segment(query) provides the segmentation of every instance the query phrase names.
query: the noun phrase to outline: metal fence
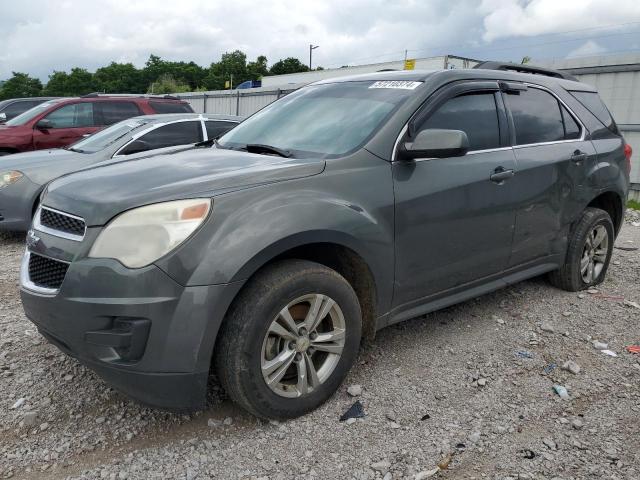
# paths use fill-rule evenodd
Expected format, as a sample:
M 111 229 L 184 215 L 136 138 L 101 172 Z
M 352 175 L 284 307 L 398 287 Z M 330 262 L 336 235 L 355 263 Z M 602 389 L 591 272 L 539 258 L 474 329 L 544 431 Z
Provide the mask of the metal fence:
M 179 97 L 189 102 L 196 113 L 209 113 L 248 116 L 256 112 L 279 98 L 300 88 L 303 84 L 297 84 L 280 88 L 269 87 L 238 90 L 234 90 L 186 93 L 178 94 Z

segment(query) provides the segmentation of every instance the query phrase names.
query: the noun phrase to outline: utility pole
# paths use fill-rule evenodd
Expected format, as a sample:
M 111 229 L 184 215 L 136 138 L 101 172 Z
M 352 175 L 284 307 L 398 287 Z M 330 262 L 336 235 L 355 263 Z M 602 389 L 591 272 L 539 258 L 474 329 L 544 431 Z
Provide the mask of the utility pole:
M 317 45 L 310 44 L 309 47 L 309 70 L 312 70 L 312 52 L 315 48 L 316 49 L 320 47 Z

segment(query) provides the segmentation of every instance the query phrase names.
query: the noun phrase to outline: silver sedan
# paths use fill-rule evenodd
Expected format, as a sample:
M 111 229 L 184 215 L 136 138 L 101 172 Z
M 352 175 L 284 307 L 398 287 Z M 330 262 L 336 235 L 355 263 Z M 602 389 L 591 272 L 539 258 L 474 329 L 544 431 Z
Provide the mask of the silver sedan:
M 24 231 L 28 229 L 40 195 L 45 185 L 54 179 L 66 174 L 86 168 L 154 155 L 171 153 L 184 148 L 188 145 L 216 138 L 235 126 L 242 118 L 234 116 L 202 114 L 166 114 L 134 117 L 115 124 L 63 149 L 43 150 L 11 155 L 0 159 L 0 230 Z

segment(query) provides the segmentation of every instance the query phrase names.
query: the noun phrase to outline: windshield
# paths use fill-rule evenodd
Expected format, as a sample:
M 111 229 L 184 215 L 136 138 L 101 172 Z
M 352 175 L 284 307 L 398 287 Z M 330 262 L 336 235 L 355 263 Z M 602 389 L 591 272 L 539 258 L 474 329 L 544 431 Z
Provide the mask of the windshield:
M 126 136 L 128 139 L 132 132 L 149 123 L 149 120 L 139 119 L 128 119 L 115 124 L 79 141 L 67 148 L 70 150 L 82 153 L 94 153 L 104 149 Z
M 356 82 L 343 82 L 305 87 L 269 105 L 225 134 L 218 142 L 219 147 L 233 149 L 247 149 L 247 145 L 265 145 L 285 151 L 295 157 L 315 157 L 328 158 L 341 156 L 353 151 L 363 145 L 379 127 L 412 92 L 421 83 L 415 82 L 360 81 Z
M 16 126 L 23 125 L 35 117 L 42 113 L 51 106 L 65 99 L 58 99 L 56 100 L 51 100 L 40 104 L 26 111 L 5 123 L 5 125 L 12 126 Z

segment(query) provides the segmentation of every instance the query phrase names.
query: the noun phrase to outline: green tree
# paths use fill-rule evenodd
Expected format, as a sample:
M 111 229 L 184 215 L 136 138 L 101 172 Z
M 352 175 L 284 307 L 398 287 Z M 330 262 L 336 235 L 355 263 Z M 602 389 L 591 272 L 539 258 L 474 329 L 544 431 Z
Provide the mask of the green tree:
M 225 88 L 225 82 L 229 80 L 233 77 L 233 84 L 234 86 L 251 79 L 247 69 L 246 54 L 238 50 L 231 52 L 227 52 L 223 54 L 220 61 L 216 63 L 212 63 L 208 73 L 204 80 L 204 87 L 216 90 Z
M 159 77 L 157 81 L 152 82 L 147 93 L 160 94 L 182 93 L 191 91 L 192 89 L 188 84 L 180 83 L 169 74 L 164 74 Z
M 38 96 L 42 94 L 42 84 L 40 80 L 32 77 L 25 73 L 16 72 L 12 72 L 12 77 L 5 81 L 0 89 L 0 99 L 6 99 L 13 98 Z
M 143 78 L 142 72 L 130 63 L 123 64 L 112 62 L 110 65 L 97 69 L 93 76 L 93 80 L 96 90 L 105 93 L 143 93 L 147 90 L 147 85 Z
M 277 75 L 293 73 L 304 72 L 310 71 L 309 70 L 308 66 L 302 63 L 299 59 L 293 57 L 290 57 L 280 60 L 272 65 L 269 71 L 270 75 Z
M 66 84 L 67 95 L 72 96 L 84 95 L 95 91 L 96 87 L 93 81 L 93 75 L 85 69 L 76 67 L 71 69 L 71 71 L 68 76 Z
M 68 78 L 68 73 L 61 71 L 55 71 L 49 76 L 49 80 L 46 85 L 44 89 L 43 93 L 48 96 L 66 96 L 66 85 Z
M 247 72 L 251 80 L 259 80 L 260 78 L 269 74 L 267 63 L 267 58 L 264 56 L 258 56 L 256 61 L 247 63 Z

